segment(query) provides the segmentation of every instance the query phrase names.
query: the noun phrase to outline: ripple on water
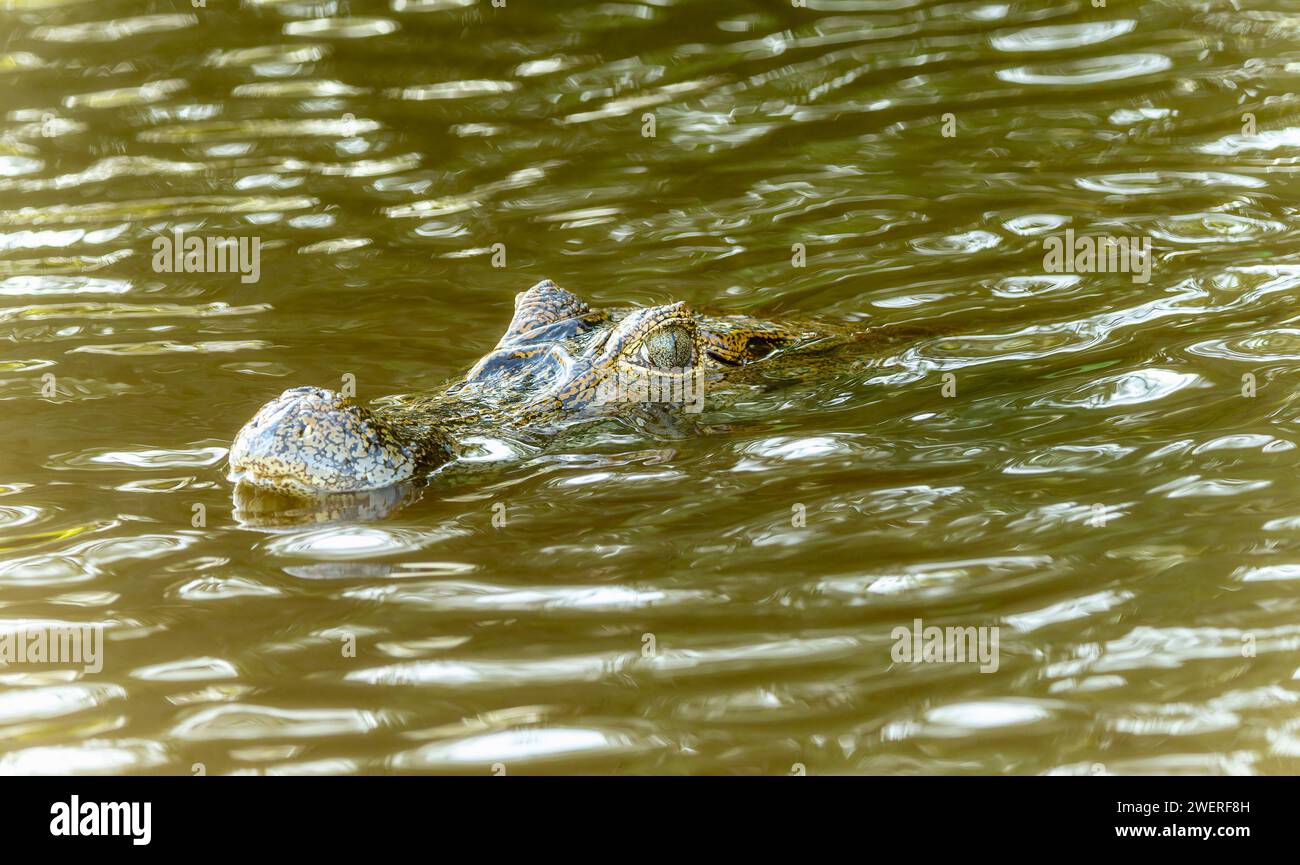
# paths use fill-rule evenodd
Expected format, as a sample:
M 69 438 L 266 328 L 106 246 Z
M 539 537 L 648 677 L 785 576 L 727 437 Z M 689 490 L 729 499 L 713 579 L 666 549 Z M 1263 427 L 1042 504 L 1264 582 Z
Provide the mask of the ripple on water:
M 1235 156 L 1243 152 L 1256 151 L 1269 151 L 1281 149 L 1300 149 L 1300 127 L 1289 127 L 1282 129 L 1260 129 L 1252 134 L 1233 134 L 1197 148 L 1204 153 L 1225 156 Z
M 1111 443 L 1096 445 L 1064 445 L 1037 452 L 1007 465 L 1003 470 L 1006 474 L 1055 474 L 1065 472 L 1088 472 L 1117 461 L 1134 452 L 1137 448 Z
M 1196 753 L 1179 753 L 1146 755 L 1132 758 L 1107 758 L 1105 762 L 1093 762 L 1063 765 L 1048 771 L 1047 775 L 1156 775 L 1199 776 L 1212 775 L 1245 776 L 1257 774 L 1257 760 L 1251 752 L 1245 751 L 1206 754 Z
M 152 681 L 196 681 L 220 679 L 233 679 L 238 677 L 238 672 L 234 665 L 224 659 L 211 657 L 196 657 L 179 659 L 137 668 L 129 674 L 134 678 Z
M 905 602 L 923 599 L 930 600 L 971 591 L 982 586 L 1010 590 L 1029 582 L 1049 578 L 1060 571 L 1060 566 L 1047 556 L 1004 556 L 979 559 L 939 561 L 913 564 L 893 570 L 883 570 L 872 573 L 822 577 L 788 594 L 788 602 L 799 608 L 853 606 L 879 606 L 885 598 L 897 598 Z
M 1066 227 L 1070 222 L 1070 218 L 1064 215 L 1047 213 L 1036 213 L 1019 215 L 1008 219 L 1004 222 L 1004 227 L 1015 234 L 1023 236 L 1036 236 L 1044 234 Z
M 126 560 L 147 559 L 158 559 L 181 552 L 197 544 L 201 538 L 196 534 L 148 534 L 91 540 L 66 551 L 98 567 Z
M 0 692 L 0 725 L 14 725 L 45 720 L 73 714 L 101 706 L 107 702 L 125 699 L 127 691 L 119 685 L 96 683 L 80 683 L 19 689 Z
M 341 597 L 377 600 L 444 612 L 499 612 L 606 613 L 649 609 L 686 611 L 724 603 L 729 599 L 721 593 L 703 589 L 658 589 L 627 584 L 602 586 L 575 586 L 553 585 L 517 588 L 470 582 L 441 580 L 437 582 L 389 584 L 350 589 L 343 592 Z
M 411 101 L 447 100 L 471 98 L 478 96 L 508 93 L 517 89 L 520 85 L 515 82 L 487 80 L 447 81 L 424 85 L 413 85 L 391 91 L 387 94 L 395 98 Z
M 14 557 L 0 564 L 0 584 L 16 587 L 54 586 L 84 582 L 94 580 L 99 572 L 97 568 L 73 555 L 37 554 L 28 556 Z
M 0 506 L 0 530 L 5 530 L 28 524 L 44 518 L 49 513 L 44 509 L 36 506 L 20 505 Z
M 175 535 L 144 535 L 132 537 L 98 538 L 75 543 L 61 551 L 13 558 L 0 564 L 0 582 L 29 586 L 40 586 L 79 582 L 94 579 L 101 574 L 105 567 L 124 561 L 161 559 L 184 550 L 200 541 L 196 535 L 179 534 Z M 91 527 L 65 530 L 67 537 L 75 536 Z
M 1043 676 L 1050 678 L 1086 675 L 1126 673 L 1135 671 L 1175 669 L 1194 662 L 1216 659 L 1241 659 L 1243 645 L 1250 640 L 1259 656 L 1278 653 L 1288 656 L 1300 649 L 1300 627 L 1288 626 L 1266 628 L 1164 627 L 1138 626 L 1122 636 L 1102 643 L 1080 645 L 1074 649 L 1075 658 L 1053 662 L 1043 667 Z
M 1149 493 L 1162 494 L 1169 499 L 1192 498 L 1220 498 L 1240 495 L 1267 488 L 1272 485 L 1272 481 L 1223 478 L 1202 478 L 1198 474 L 1179 478 L 1152 488 Z
M 0 178 L 18 177 L 40 172 L 45 166 L 44 160 L 35 157 L 11 154 L 0 155 Z
M 231 90 L 231 95 L 237 98 L 266 99 L 282 98 L 295 99 L 316 99 L 345 96 L 359 96 L 368 93 L 368 89 L 351 85 L 332 79 L 298 79 L 294 80 L 255 82 L 238 85 Z
M 667 746 L 662 739 L 616 730 L 588 727 L 549 727 L 509 730 L 472 735 L 449 741 L 431 743 L 416 749 L 397 753 L 388 760 L 392 768 L 400 770 L 462 770 L 471 766 L 488 766 L 499 761 L 508 765 L 526 765 L 558 760 L 612 759 L 654 751 Z
M 873 450 L 858 441 L 861 437 L 855 434 L 798 437 L 788 436 L 775 436 L 744 444 L 740 449 L 742 453 L 762 459 L 741 459 L 731 470 L 737 472 L 760 471 L 768 470 L 770 461 L 786 462 L 822 459 L 833 456 L 848 456 Z
M 1155 705 L 1137 703 L 1126 707 L 1123 713 L 1105 720 L 1105 727 L 1117 733 L 1139 736 L 1198 736 L 1216 732 L 1224 732 L 1237 729 L 1244 719 L 1238 714 L 1209 707 L 1180 704 Z
M 417 529 L 374 525 L 358 525 L 326 528 L 279 537 L 267 543 L 266 547 L 272 554 L 283 557 L 302 557 L 320 560 L 340 560 L 365 559 L 418 550 L 463 534 L 463 530 L 448 528 Z
M 1074 389 L 1067 394 L 1056 398 L 1036 400 L 1034 406 L 1045 406 L 1090 409 L 1105 409 L 1156 402 L 1190 388 L 1205 388 L 1211 385 L 1196 373 L 1182 373 L 1160 368 L 1147 368 L 1100 378 L 1088 384 Z
M 759 725 L 771 724 L 806 723 L 811 718 L 851 710 L 856 699 L 841 679 L 831 678 L 826 680 L 792 682 L 685 697 L 673 702 L 672 714 L 675 719 L 685 721 L 706 721 L 712 723 L 741 723 Z
M 928 709 L 919 721 L 890 722 L 881 732 L 882 738 L 889 740 L 921 738 L 941 738 L 962 739 L 973 736 L 1047 734 L 1059 729 L 1069 705 L 1061 701 L 1010 697 L 1005 698 L 952 703 Z
M 165 592 L 166 598 L 190 601 L 214 601 L 253 598 L 267 598 L 282 597 L 285 593 L 279 589 L 246 577 L 213 575 L 195 578 L 169 588 Z
M 999 280 L 990 290 L 993 296 L 1016 299 L 1027 297 L 1048 295 L 1076 287 L 1083 283 L 1083 278 L 1076 274 L 1046 274 L 1005 277 Z
M 247 139 L 310 138 L 334 138 L 351 139 L 382 129 L 381 124 L 371 118 L 343 118 L 272 119 L 220 120 L 199 121 L 183 124 L 158 127 L 141 131 L 138 135 L 140 141 L 159 144 L 194 144 L 208 142 L 237 141 Z M 312 203 L 304 206 L 312 206 L 317 202 L 307 199 Z M 295 200 L 286 197 L 286 204 Z M 291 205 L 280 209 L 293 209 Z
M 1240 567 L 1232 574 L 1232 578 L 1244 582 L 1256 582 L 1295 581 L 1300 580 L 1300 564 L 1290 563 L 1262 566 Z
M 998 78 L 1009 83 L 1040 85 L 1080 86 L 1127 79 L 1149 75 L 1164 71 L 1172 67 L 1172 61 L 1164 55 L 1155 53 L 1134 53 L 1102 57 L 1093 57 L 998 70 L 996 74 Z
M 390 721 L 383 713 L 349 708 L 319 708 L 295 709 L 232 703 L 189 711 L 171 728 L 169 735 L 184 741 L 307 739 L 335 736 L 364 735 L 387 725 Z
M 251 775 L 266 776 L 338 776 L 360 773 L 364 765 L 361 760 L 345 758 L 334 758 L 300 762 L 281 763 L 274 765 L 267 765 L 256 768 L 243 768 L 232 771 L 231 776 Z M 262 762 L 276 758 L 272 754 L 237 752 L 232 751 L 232 757 L 257 762 Z
M 355 39 L 386 35 L 397 31 L 401 25 L 390 19 L 355 16 L 332 18 L 317 18 L 287 22 L 283 26 L 283 34 L 291 36 L 312 36 L 326 38 Z
M 1079 177 L 1076 184 L 1083 189 L 1117 195 L 1157 195 L 1197 189 L 1218 187 L 1261 188 L 1267 186 L 1267 181 L 1250 176 L 1216 171 L 1143 171 Z
M 40 297 L 61 295 L 94 294 L 120 295 L 132 291 L 131 281 L 123 279 L 102 278 L 74 275 L 20 275 L 6 278 L 0 281 L 0 296 L 35 296 Z M 84 234 L 80 231 L 75 231 L 76 239 L 80 239 Z M 48 237 L 49 233 L 39 232 Z
M 297 250 L 298 254 L 310 255 L 317 254 L 334 255 L 369 247 L 373 242 L 368 238 L 336 238 L 329 240 L 321 241 L 303 246 Z
M 1235 243 L 1260 242 L 1267 234 L 1279 234 L 1288 230 L 1284 224 L 1275 220 L 1258 219 L 1227 213 L 1192 213 L 1176 215 L 1159 220 L 1150 229 L 1151 236 L 1177 243 L 1202 245 L 1210 243 Z
M 597 682 L 629 662 L 630 656 L 588 654 L 573 656 L 553 656 L 538 660 L 481 658 L 461 660 L 426 660 L 398 663 L 348 672 L 342 677 L 344 681 L 370 685 L 403 686 L 415 685 L 486 689 L 509 687 L 560 685 Z
M 57 26 L 43 26 L 34 28 L 31 32 L 32 38 L 45 42 L 68 43 L 95 43 L 121 41 L 138 35 L 167 32 L 190 28 L 199 25 L 199 18 L 193 14 L 157 14 L 100 21 L 96 21 Z
M 63 104 L 70 109 L 89 109 L 93 110 L 114 109 L 144 105 L 165 100 L 175 94 L 188 88 L 188 82 L 181 79 L 162 79 L 137 86 L 90 92 L 68 96 L 63 99 Z
M 1271 752 L 1275 755 L 1286 758 L 1300 758 L 1300 722 L 1295 719 L 1290 719 L 1277 728 L 1268 730 L 1267 735 Z
M 43 178 L 22 178 L 15 180 L 0 181 L 0 189 L 11 189 L 26 192 L 73 189 L 80 187 L 104 184 L 119 178 L 179 176 L 199 174 L 208 168 L 201 163 L 134 156 L 112 156 L 106 157 L 79 171 Z M 70 246 L 78 239 L 89 245 L 104 243 L 121 237 L 130 226 L 126 223 L 120 223 L 111 227 L 91 230 L 69 229 L 59 232 L 63 242 L 45 245 Z M 132 254 L 132 250 L 122 250 L 115 253 L 116 259 L 102 260 L 105 265 Z M 9 238 L 27 238 L 23 233 L 12 233 Z M 37 238 L 48 239 L 53 235 L 43 231 Z
M 256 340 L 205 341 L 193 343 L 183 343 L 167 340 L 125 343 L 82 345 L 69 350 L 67 354 L 100 354 L 126 357 L 188 353 L 209 354 L 256 351 L 270 348 L 272 343 Z
M 391 0 L 391 8 L 397 12 L 428 13 L 467 8 L 477 5 L 481 0 Z
M 1001 237 L 995 233 L 983 230 L 973 230 L 963 233 L 920 238 L 909 241 L 909 246 L 918 253 L 933 255 L 948 255 L 971 254 L 994 249 L 1002 243 Z
M 330 46 L 323 44 L 297 44 L 295 45 L 277 45 L 232 49 L 215 49 L 208 54 L 204 61 L 204 65 L 221 68 L 225 67 L 264 66 L 293 67 L 303 64 L 315 63 L 324 59 L 332 52 Z
M 47 467 L 55 469 L 76 468 L 150 469 L 169 468 L 197 468 L 215 465 L 225 458 L 228 449 L 224 447 L 205 447 L 185 449 L 143 449 L 128 451 L 94 449 L 78 452 L 52 455 Z
M 1191 453 L 1198 454 L 1216 451 L 1231 450 L 1256 450 L 1267 453 L 1273 453 L 1293 449 L 1295 444 L 1287 440 L 1276 438 L 1272 435 L 1243 433 L 1216 437 L 1194 447 Z
M 19 51 L 15 52 L 0 52 L 0 74 L 11 74 L 26 70 L 38 70 L 48 68 L 51 64 L 39 56 L 30 52 Z
M 1211 339 L 1195 343 L 1187 348 L 1188 352 L 1200 356 L 1252 363 L 1263 361 L 1300 361 L 1300 328 L 1273 328 L 1237 336 Z
M 1023 633 L 1063 622 L 1080 620 L 1107 613 L 1133 599 L 1136 595 L 1132 592 L 1108 590 L 1065 600 L 1033 610 L 1010 614 L 1003 618 L 1006 624 Z M 1125 684 L 1121 677 L 1095 677 L 1099 680 L 1091 683 L 1091 689 L 1102 687 L 1115 687 Z
M 163 745 L 155 741 L 125 739 L 112 741 L 86 740 L 73 745 L 39 746 L 11 751 L 0 757 L 0 776 L 112 775 L 160 768 L 170 762 L 171 756 Z
M 939 363 L 943 368 L 964 366 L 968 364 L 1032 360 L 1069 351 L 1078 352 L 1098 344 L 1103 340 L 1103 335 L 1096 329 L 1073 323 L 1068 327 L 1044 326 L 1009 334 L 961 335 L 937 339 L 905 351 L 902 356 L 906 359 L 916 358 Z
M 790 637 L 763 642 L 693 648 L 659 647 L 654 657 L 645 658 L 638 652 L 557 656 L 542 658 L 471 658 L 459 660 L 426 660 L 393 664 L 350 672 L 342 677 L 349 682 L 394 686 L 416 685 L 461 688 L 510 688 L 571 685 L 579 682 L 593 683 L 616 677 L 680 679 L 693 676 L 712 676 L 730 672 L 791 670 L 853 657 L 862 653 L 865 642 L 857 637 L 839 636 L 831 637 Z
M 1062 528 L 1072 525 L 1082 525 L 1095 526 L 1098 522 L 1105 523 L 1128 515 L 1134 503 L 1130 501 L 1114 503 L 1091 502 L 1087 503 L 1070 500 L 1048 503 L 1031 508 L 1006 523 L 1008 529 L 1032 533 L 1059 532 Z
M 1014 31 L 1003 31 L 992 35 L 989 40 L 992 46 L 1004 52 L 1051 51 L 1063 50 L 1100 43 L 1134 31 L 1137 23 L 1134 19 L 1115 19 L 1110 21 L 1088 22 L 1073 24 L 1032 27 Z
M 366 579 L 413 579 L 426 577 L 465 574 L 478 569 L 480 565 L 461 562 L 429 561 L 386 563 L 345 560 L 283 567 L 285 572 L 300 579 L 311 580 L 339 580 L 354 581 Z

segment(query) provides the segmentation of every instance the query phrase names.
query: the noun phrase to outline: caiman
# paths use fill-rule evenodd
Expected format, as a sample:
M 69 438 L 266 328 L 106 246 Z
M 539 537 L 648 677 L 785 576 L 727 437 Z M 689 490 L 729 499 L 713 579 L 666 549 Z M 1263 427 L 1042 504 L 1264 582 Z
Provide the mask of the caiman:
M 331 390 L 315 387 L 293 387 L 262 407 L 238 433 L 229 452 L 230 480 L 295 497 L 329 497 L 335 494 L 379 490 L 423 480 L 462 454 L 465 440 L 489 431 L 543 438 L 574 423 L 618 415 L 644 403 L 679 403 L 678 411 L 698 411 L 708 388 L 744 367 L 813 345 L 849 341 L 861 335 L 831 324 L 785 325 L 744 315 L 700 314 L 681 302 L 652 307 L 599 310 L 547 279 L 516 295 L 513 319 L 494 349 L 473 366 L 463 378 L 433 392 L 366 407 Z

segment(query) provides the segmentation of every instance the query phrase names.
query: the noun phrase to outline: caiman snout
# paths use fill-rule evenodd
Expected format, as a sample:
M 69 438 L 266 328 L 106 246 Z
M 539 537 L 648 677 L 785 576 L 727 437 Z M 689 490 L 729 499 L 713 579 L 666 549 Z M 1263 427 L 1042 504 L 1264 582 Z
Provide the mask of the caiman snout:
M 413 450 L 395 437 L 387 425 L 370 411 L 330 390 L 313 387 L 291 388 L 264 406 L 237 434 L 229 454 L 231 481 L 244 481 L 297 494 L 363 491 L 388 487 L 413 477 L 418 466 Z

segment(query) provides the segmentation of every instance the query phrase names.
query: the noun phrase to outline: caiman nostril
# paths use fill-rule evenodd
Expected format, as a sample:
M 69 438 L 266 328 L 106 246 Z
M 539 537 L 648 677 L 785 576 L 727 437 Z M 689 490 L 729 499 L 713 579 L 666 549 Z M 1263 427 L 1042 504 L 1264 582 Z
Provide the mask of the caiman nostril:
M 390 486 L 414 476 L 417 463 L 408 446 L 393 435 L 386 422 L 362 408 L 351 405 L 327 390 L 298 388 L 287 391 L 267 405 L 237 435 L 230 452 L 231 478 L 298 493 L 356 491 Z

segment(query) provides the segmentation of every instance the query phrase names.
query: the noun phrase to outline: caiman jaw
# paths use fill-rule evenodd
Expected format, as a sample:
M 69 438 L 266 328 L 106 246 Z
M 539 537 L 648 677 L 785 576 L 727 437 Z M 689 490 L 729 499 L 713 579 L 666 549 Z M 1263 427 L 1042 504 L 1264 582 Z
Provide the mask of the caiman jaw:
M 381 489 L 414 477 L 419 462 L 413 449 L 397 438 L 387 424 L 368 410 L 331 391 L 311 386 L 290 389 L 267 404 L 239 431 L 229 452 L 230 479 L 301 495 Z

